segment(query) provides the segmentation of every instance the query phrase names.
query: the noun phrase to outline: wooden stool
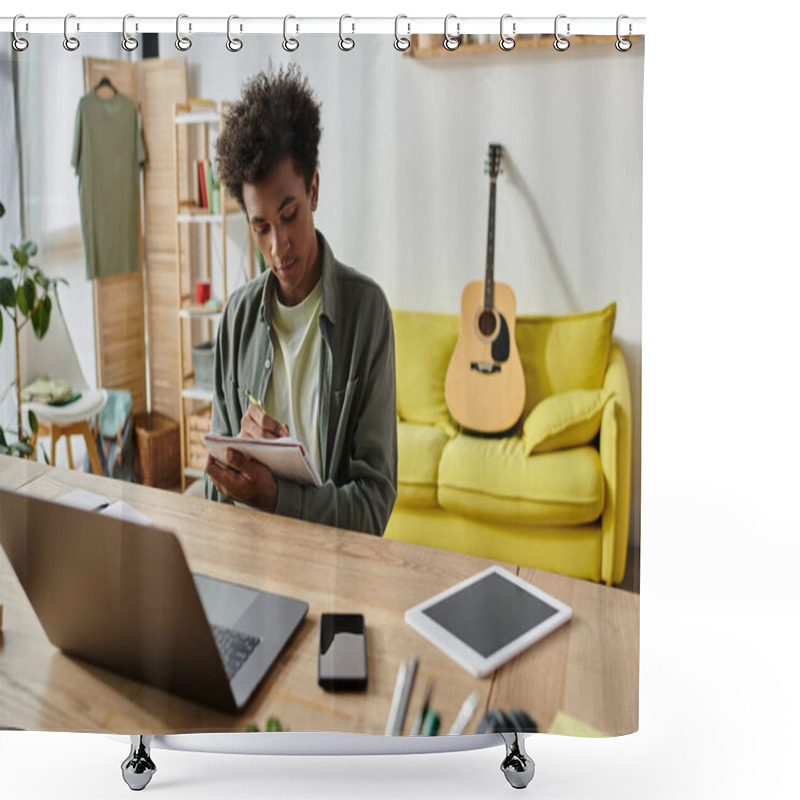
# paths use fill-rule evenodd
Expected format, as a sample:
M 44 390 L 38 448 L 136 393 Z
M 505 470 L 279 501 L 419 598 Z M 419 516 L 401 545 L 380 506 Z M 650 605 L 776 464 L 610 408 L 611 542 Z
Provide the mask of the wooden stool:
M 103 475 L 103 470 L 100 461 L 95 441 L 93 437 L 87 419 L 82 421 L 63 426 L 40 421 L 38 433 L 32 436 L 32 444 L 35 452 L 36 443 L 40 435 L 49 435 L 51 439 L 50 446 L 50 466 L 55 466 L 56 443 L 62 436 L 66 437 L 66 444 L 69 468 L 74 470 L 74 465 L 70 440 L 71 435 L 83 435 L 93 474 Z

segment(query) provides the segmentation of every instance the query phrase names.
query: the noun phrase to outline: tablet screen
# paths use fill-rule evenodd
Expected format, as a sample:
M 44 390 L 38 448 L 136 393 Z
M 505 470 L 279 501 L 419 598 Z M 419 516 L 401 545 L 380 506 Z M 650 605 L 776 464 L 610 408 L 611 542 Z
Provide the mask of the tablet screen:
M 422 610 L 423 614 L 433 620 L 482 656 L 487 658 L 557 613 L 558 609 L 497 573 L 493 572 Z

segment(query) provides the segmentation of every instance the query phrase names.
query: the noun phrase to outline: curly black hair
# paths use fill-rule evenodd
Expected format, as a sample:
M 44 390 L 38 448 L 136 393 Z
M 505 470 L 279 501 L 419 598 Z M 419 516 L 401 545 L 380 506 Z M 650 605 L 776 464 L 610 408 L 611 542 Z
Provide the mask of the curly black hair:
M 223 129 L 217 140 L 217 172 L 226 189 L 244 209 L 242 183 L 255 183 L 267 177 L 281 160 L 291 156 L 297 171 L 304 179 L 307 191 L 318 165 L 318 147 L 321 135 L 320 106 L 297 65 L 293 64 L 268 73 L 260 72 L 245 83 L 242 90 L 242 98 L 227 109 Z

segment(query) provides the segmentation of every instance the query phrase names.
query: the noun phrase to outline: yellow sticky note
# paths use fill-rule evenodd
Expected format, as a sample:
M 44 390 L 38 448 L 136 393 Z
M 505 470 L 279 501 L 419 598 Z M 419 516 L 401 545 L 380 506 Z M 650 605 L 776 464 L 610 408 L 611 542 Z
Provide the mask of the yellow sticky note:
M 593 727 L 559 710 L 547 733 L 574 736 L 593 738 L 606 738 L 608 734 Z

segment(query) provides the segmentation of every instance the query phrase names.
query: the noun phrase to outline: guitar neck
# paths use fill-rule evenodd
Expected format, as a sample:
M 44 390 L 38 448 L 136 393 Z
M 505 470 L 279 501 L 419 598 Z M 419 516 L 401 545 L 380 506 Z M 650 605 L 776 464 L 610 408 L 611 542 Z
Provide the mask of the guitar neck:
M 495 225 L 496 185 L 496 177 L 492 176 L 490 180 L 489 212 L 488 221 L 486 268 L 484 295 L 484 308 L 488 310 L 494 307 L 494 247 Z

